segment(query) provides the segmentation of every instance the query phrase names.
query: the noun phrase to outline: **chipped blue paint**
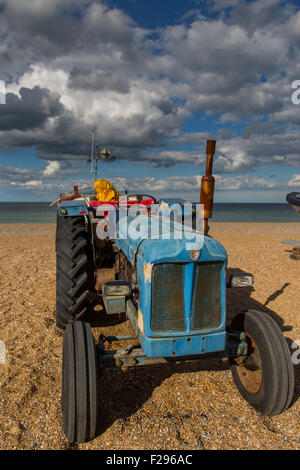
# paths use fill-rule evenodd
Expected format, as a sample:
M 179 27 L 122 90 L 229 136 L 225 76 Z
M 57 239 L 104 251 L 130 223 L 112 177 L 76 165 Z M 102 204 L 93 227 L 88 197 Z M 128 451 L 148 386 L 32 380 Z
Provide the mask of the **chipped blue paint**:
M 86 204 L 84 200 L 76 199 L 75 200 L 63 201 L 60 204 L 57 210 L 57 214 L 60 216 L 76 216 L 83 215 L 82 212 L 86 212 L 86 215 L 89 215 Z M 67 211 L 67 215 L 61 214 L 60 210 L 61 208 L 65 208 Z
M 142 338 L 142 347 L 147 357 L 176 357 L 194 355 L 205 354 L 213 352 L 222 351 L 225 349 L 226 341 L 226 332 L 223 331 L 206 335 L 193 335 L 181 337 L 177 337 L 173 334 L 172 338 L 164 337 L 154 338 L 150 338 L 144 335 Z

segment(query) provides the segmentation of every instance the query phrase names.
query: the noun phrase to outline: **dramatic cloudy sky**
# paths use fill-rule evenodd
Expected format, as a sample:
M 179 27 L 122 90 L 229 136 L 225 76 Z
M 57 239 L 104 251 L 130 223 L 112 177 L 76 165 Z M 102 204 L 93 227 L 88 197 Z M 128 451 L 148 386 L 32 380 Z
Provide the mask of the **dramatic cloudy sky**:
M 292 104 L 293 82 L 300 79 L 300 4 L 295 1 L 265 0 L 162 0 L 0 0 L 0 78 L 6 85 L 6 104 L 0 104 L 0 201 L 53 200 L 60 192 L 70 190 L 73 184 L 85 185 L 91 182 L 91 174 L 86 161 L 90 153 L 92 130 L 100 147 L 108 146 L 116 157 L 116 162 L 100 164 L 101 176 L 112 180 L 120 190 L 152 193 L 157 196 L 176 196 L 194 200 L 198 199 L 200 178 L 203 171 L 205 138 L 217 138 L 217 151 L 215 165 L 217 201 L 284 201 L 287 191 L 300 191 L 300 105 Z

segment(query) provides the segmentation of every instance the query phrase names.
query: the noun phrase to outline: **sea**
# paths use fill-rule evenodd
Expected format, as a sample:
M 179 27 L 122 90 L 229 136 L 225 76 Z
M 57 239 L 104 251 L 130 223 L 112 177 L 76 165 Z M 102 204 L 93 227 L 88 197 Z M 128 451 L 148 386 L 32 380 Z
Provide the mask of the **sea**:
M 215 203 L 214 206 L 212 222 L 267 222 L 271 223 L 282 222 L 300 222 L 300 217 L 288 203 L 263 203 L 259 204 L 253 203 Z M 56 206 L 49 207 L 50 203 L 40 202 L 0 202 L 0 223 L 56 223 Z

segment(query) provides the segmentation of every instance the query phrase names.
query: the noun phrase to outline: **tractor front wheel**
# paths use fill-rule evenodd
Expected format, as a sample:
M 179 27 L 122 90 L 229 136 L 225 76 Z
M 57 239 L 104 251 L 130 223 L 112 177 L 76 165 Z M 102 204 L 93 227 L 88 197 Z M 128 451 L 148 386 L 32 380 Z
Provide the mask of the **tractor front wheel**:
M 64 432 L 70 443 L 78 443 L 93 439 L 96 433 L 96 429 L 98 412 L 98 361 L 95 343 L 89 323 L 77 321 L 67 325 L 64 335 L 63 348 L 62 393 L 62 407 Z
M 248 344 L 248 356 L 237 358 L 231 368 L 234 381 L 240 393 L 249 403 L 252 406 L 263 415 L 272 416 L 279 414 L 286 410 L 290 404 L 294 393 L 294 371 L 290 352 L 285 338 L 276 322 L 269 316 L 263 312 L 252 310 L 240 315 L 233 322 L 240 329 L 246 333 L 246 340 Z
M 85 220 L 83 216 L 69 217 L 57 216 L 56 247 L 57 264 L 56 265 L 56 325 L 60 328 L 64 329 L 69 321 L 81 319 L 87 310 L 88 302 L 88 293 L 94 286 L 94 270 L 91 243 L 91 239 L 85 225 Z

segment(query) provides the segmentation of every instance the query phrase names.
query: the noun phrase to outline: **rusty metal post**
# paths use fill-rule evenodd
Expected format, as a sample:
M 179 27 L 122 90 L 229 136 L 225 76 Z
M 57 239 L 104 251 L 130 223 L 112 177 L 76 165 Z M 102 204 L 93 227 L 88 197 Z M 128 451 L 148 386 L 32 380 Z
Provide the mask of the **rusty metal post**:
M 201 183 L 200 200 L 200 204 L 204 204 L 204 217 L 203 230 L 204 234 L 208 234 L 208 219 L 212 217 L 215 178 L 212 175 L 213 162 L 213 158 L 215 151 L 216 140 L 207 140 L 206 147 L 207 160 L 206 163 L 206 171 L 205 176 L 202 177 Z

